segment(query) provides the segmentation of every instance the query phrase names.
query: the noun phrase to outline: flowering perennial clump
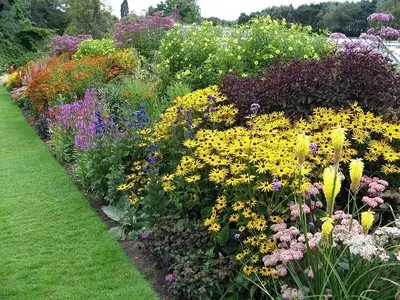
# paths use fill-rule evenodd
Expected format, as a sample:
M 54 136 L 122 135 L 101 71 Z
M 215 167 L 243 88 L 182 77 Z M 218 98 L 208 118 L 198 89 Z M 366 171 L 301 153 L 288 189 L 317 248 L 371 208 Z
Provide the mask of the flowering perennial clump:
M 81 43 L 85 40 L 92 38 L 92 36 L 90 35 L 80 35 L 74 36 L 66 34 L 62 35 L 58 35 L 54 36 L 51 42 L 51 44 L 52 50 L 54 54 L 59 55 L 65 52 L 72 52 L 76 51 L 80 43 Z
M 205 227 L 212 233 L 218 235 L 227 230 L 232 231 L 232 238 L 240 243 L 235 258 L 243 266 L 242 270 L 245 275 L 277 278 L 286 276 L 291 262 L 304 260 L 309 250 L 314 251 L 331 240 L 333 246 L 348 243 L 353 254 L 359 255 L 357 243 L 372 231 L 373 212 L 365 211 L 357 219 L 354 214 L 336 208 L 347 204 L 338 198 L 346 187 L 355 194 L 364 193 L 368 184 L 368 195 L 379 197 L 373 191 L 383 193 L 386 182 L 363 177 L 363 172 L 368 170 L 364 164 L 379 162 L 381 174 L 399 173 L 400 153 L 391 145 L 400 139 L 400 126 L 384 122 L 381 117 L 362 110 L 357 104 L 337 112 L 328 108 L 316 108 L 308 118 L 292 122 L 281 112 L 259 115 L 260 105 L 253 104 L 250 108 L 252 114 L 246 117 L 246 123 L 240 126 L 234 126 L 238 112 L 234 106 L 225 103 L 226 99 L 220 94 L 217 87 L 210 87 L 175 99 L 174 103 L 162 115 L 160 120 L 154 125 L 152 142 L 160 143 L 178 138 L 176 142 L 182 143 L 185 148 L 175 169 L 168 173 L 161 173 L 161 184 L 165 193 L 181 193 L 187 189 L 195 190 L 192 195 L 193 201 L 203 201 L 202 206 L 210 206 L 210 213 L 203 213 Z M 202 186 L 209 190 L 212 185 L 216 198 L 202 200 Z M 133 191 L 140 188 L 139 181 L 129 181 L 124 189 Z M 346 173 L 342 168 L 347 164 L 351 165 Z M 306 233 L 302 229 L 302 224 L 306 224 Z
M 74 138 L 75 146 L 77 149 L 82 150 L 96 146 L 95 145 L 96 136 L 100 138 L 103 134 L 105 124 L 101 115 L 104 103 L 97 98 L 97 91 L 93 89 L 91 90 L 87 90 L 83 100 L 79 100 L 70 104 L 62 105 L 54 109 L 50 109 L 49 113 L 52 115 L 51 126 L 58 126 L 63 129 L 69 131 Z

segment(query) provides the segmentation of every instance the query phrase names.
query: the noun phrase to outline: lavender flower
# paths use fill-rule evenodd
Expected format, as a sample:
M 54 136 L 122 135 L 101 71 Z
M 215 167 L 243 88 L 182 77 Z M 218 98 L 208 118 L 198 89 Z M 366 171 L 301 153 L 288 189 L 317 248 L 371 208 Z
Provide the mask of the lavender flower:
M 391 27 L 382 27 L 378 34 L 379 34 L 380 37 L 387 39 L 395 39 L 400 37 L 400 31 Z
M 373 34 L 363 33 L 360 35 L 361 40 L 362 39 L 369 40 L 374 42 L 378 42 L 382 39 L 378 36 Z
M 118 47 L 124 47 L 128 46 L 138 39 L 141 34 L 159 33 L 160 35 L 164 32 L 171 29 L 174 25 L 174 20 L 169 17 L 164 17 L 158 14 L 150 16 L 145 16 L 133 18 L 125 18 L 116 23 L 115 27 L 114 40 Z
M 347 38 L 345 34 L 339 32 L 335 32 L 333 33 L 328 37 L 331 39 L 345 39 Z
M 374 13 L 369 16 L 368 16 L 367 20 L 370 21 L 380 23 L 386 23 L 391 21 L 394 20 L 394 16 L 392 14 L 388 13 Z
M 252 104 L 251 105 L 250 110 L 253 114 L 257 114 L 258 110 L 260 109 L 260 105 L 258 103 L 254 103 Z
M 240 234 L 238 233 L 237 232 L 234 236 L 234 238 L 238 240 L 239 238 L 240 240 Z
M 310 143 L 309 147 L 310 151 L 312 154 L 316 154 L 318 149 L 318 148 L 317 144 L 313 143 Z
M 216 99 L 217 101 L 216 97 L 212 96 L 213 95 L 208 95 L 207 98 L 214 103 L 216 103 Z
M 52 51 L 51 52 L 52 54 L 59 55 L 65 52 L 74 51 L 76 50 L 81 42 L 92 37 L 91 35 L 80 35 L 74 36 L 66 34 L 65 34 L 61 36 L 60 35 L 54 36 L 51 42 Z
M 277 179 L 273 179 L 272 183 L 273 187 L 274 192 L 275 191 L 278 191 L 282 186 L 281 182 Z

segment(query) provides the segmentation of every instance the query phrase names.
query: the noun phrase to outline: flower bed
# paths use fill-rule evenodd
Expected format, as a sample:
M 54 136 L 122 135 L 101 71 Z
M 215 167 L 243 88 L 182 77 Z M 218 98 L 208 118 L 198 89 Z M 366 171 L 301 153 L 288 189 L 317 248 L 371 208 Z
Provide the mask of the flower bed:
M 209 25 L 168 28 L 158 54 L 159 64 L 157 69 L 145 59 L 142 65 L 135 49 L 129 48 L 126 29 L 136 22 L 145 24 L 145 19 L 122 21 L 117 35 L 126 48 L 118 51 L 109 40 L 97 41 L 87 40 L 66 54 L 32 64 L 11 77 L 9 83 L 21 106 L 33 106 L 49 129 L 51 151 L 60 162 L 72 164 L 76 181 L 91 195 L 106 203 L 102 210 L 119 225 L 109 231 L 118 239 L 140 238 L 151 255 L 168 271 L 165 278 L 172 293 L 178 299 L 300 299 L 320 297 L 342 299 L 361 297 L 393 299 L 398 292 L 400 249 L 399 179 L 400 169 L 400 126 L 397 121 L 399 91 L 398 76 L 392 65 L 376 52 L 359 52 L 352 46 L 333 54 L 325 36 L 311 34 L 309 29 L 266 18 L 253 20 L 247 27 L 229 30 Z

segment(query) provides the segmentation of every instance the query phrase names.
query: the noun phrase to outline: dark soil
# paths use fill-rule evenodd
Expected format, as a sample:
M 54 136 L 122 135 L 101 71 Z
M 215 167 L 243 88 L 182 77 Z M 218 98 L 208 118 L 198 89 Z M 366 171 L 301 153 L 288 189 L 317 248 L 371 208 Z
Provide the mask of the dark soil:
M 142 242 L 138 240 L 129 240 L 125 241 L 120 241 L 121 246 L 125 252 L 130 258 L 137 268 L 146 279 L 151 283 L 153 288 L 159 295 L 161 300 L 170 300 L 174 299 L 168 291 L 165 279 L 165 275 L 167 274 L 167 270 L 165 268 L 161 268 L 156 262 L 150 255 L 148 250 L 147 250 Z M 101 209 L 102 205 L 98 202 L 94 201 L 91 201 L 91 205 L 93 209 L 98 215 L 101 220 L 107 224 L 108 228 L 110 228 L 114 226 L 118 226 L 118 223 L 109 218 Z

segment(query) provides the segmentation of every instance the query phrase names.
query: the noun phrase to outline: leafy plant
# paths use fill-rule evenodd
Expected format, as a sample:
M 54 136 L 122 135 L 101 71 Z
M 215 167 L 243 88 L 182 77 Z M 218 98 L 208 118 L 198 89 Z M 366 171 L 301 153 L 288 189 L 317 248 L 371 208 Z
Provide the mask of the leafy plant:
M 73 55 L 73 59 L 80 59 L 86 56 L 94 57 L 97 56 L 105 56 L 109 54 L 113 53 L 117 50 L 113 40 L 109 39 L 94 40 L 92 39 L 86 39 L 80 43 L 75 54 Z
M 239 110 L 241 118 L 252 113 L 251 105 L 256 104 L 260 105 L 259 112 L 264 113 L 276 111 L 283 111 L 290 116 L 297 117 L 309 115 L 315 107 L 330 107 L 336 109 L 348 107 L 356 101 L 363 108 L 376 113 L 384 114 L 399 107 L 400 91 L 399 76 L 392 65 L 388 62 L 378 53 L 351 52 L 339 52 L 334 56 L 322 60 L 302 61 L 294 61 L 287 65 L 279 63 L 273 65 L 266 69 L 265 76 L 251 76 L 243 78 L 234 74 L 230 74 L 223 78 L 220 87 L 223 94 L 227 96 L 228 102 L 234 104 Z
M 170 274 L 165 277 L 169 284 L 169 290 L 177 297 L 183 297 L 186 299 L 209 299 L 218 298 L 227 290 L 232 286 L 232 280 L 235 276 L 238 266 L 232 257 L 226 257 L 219 255 L 214 247 L 213 238 L 205 230 L 200 222 L 188 219 L 181 219 L 172 213 L 167 216 L 158 216 L 157 220 L 152 230 L 144 241 L 148 250 L 152 253 L 155 258 L 168 267 Z

